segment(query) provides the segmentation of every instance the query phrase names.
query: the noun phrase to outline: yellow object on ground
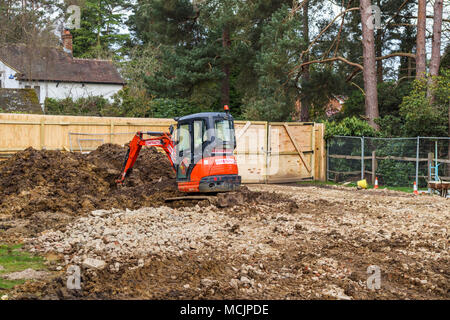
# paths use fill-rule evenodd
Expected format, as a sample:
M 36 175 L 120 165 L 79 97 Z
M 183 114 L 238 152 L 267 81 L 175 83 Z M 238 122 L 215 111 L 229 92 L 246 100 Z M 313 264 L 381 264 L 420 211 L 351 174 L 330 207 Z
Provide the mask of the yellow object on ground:
M 362 180 L 361 180 L 357 182 L 357 186 L 360 188 L 365 189 L 367 189 L 367 183 L 366 179 Z

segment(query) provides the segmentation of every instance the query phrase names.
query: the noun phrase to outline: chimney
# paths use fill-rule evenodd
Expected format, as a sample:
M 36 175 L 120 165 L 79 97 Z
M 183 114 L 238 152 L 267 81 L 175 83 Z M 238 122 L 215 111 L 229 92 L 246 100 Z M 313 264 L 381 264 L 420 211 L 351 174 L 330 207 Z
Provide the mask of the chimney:
M 64 29 L 61 37 L 62 39 L 63 47 L 64 51 L 72 55 L 73 50 L 72 39 L 73 37 L 68 29 Z

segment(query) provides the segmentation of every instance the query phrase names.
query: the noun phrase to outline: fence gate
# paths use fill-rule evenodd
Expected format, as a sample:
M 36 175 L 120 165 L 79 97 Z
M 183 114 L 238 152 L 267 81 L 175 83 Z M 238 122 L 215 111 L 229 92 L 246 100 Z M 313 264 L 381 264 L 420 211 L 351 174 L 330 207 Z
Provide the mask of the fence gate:
M 254 122 L 235 121 L 237 144 L 236 155 L 240 173 L 245 183 L 283 183 L 314 179 L 325 180 L 326 162 L 323 137 L 324 124 L 306 123 Z

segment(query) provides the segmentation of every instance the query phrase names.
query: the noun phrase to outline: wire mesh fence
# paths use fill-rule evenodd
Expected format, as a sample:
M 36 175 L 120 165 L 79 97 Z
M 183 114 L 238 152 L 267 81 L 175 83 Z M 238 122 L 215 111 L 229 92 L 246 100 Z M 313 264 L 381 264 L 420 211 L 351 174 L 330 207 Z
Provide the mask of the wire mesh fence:
M 365 178 L 373 185 L 377 177 L 380 185 L 400 187 L 412 186 L 415 181 L 419 188 L 426 188 L 429 181 L 441 181 L 450 180 L 450 137 L 384 138 L 352 137 L 336 136 L 327 140 L 327 180 L 338 182 L 356 181 Z
M 96 149 L 103 144 L 108 143 L 112 143 L 123 144 L 131 140 L 136 133 L 136 132 L 109 133 L 77 133 L 69 132 L 69 144 L 71 152 L 76 152 L 87 153 Z

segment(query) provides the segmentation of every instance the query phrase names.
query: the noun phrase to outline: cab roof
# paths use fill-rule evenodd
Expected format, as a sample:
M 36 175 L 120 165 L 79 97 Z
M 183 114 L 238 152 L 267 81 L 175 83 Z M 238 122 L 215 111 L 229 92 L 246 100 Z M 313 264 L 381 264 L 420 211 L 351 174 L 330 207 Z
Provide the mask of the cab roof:
M 227 117 L 227 113 L 223 112 L 204 112 L 202 113 L 198 113 L 181 117 L 179 118 L 174 118 L 174 120 L 180 122 L 188 120 L 204 118 L 223 118 Z M 231 113 L 229 116 L 232 118 Z

